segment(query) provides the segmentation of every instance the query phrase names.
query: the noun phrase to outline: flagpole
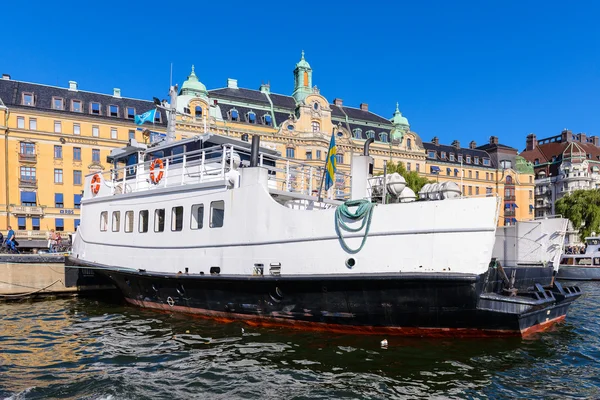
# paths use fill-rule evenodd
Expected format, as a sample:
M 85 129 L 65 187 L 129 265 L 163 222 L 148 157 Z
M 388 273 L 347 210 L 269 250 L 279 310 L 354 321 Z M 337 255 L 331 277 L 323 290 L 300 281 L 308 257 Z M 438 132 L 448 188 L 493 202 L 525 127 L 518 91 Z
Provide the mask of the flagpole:
M 321 181 L 319 187 L 318 196 L 318 201 L 320 202 L 323 200 L 321 196 L 322 191 L 323 183 L 325 179 L 325 175 L 327 171 L 326 167 L 325 166 L 323 173 Z

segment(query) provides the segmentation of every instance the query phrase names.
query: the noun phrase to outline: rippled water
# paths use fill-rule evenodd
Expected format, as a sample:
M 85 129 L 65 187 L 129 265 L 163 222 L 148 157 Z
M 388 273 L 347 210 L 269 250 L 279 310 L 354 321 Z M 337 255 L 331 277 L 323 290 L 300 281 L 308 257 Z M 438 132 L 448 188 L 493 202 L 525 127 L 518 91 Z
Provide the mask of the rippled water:
M 600 283 L 582 283 L 585 295 L 571 307 L 566 322 L 557 329 L 540 334 L 533 339 L 408 339 L 388 337 L 389 347 L 383 350 L 379 344 L 382 337 L 337 335 L 278 329 L 259 329 L 236 323 L 227 324 L 156 312 L 91 299 L 70 299 L 0 304 L 0 398 L 21 399 L 74 398 L 81 399 L 145 399 L 178 398 L 234 399 L 238 398 L 287 399 L 351 398 L 360 399 L 421 398 L 600 398 Z

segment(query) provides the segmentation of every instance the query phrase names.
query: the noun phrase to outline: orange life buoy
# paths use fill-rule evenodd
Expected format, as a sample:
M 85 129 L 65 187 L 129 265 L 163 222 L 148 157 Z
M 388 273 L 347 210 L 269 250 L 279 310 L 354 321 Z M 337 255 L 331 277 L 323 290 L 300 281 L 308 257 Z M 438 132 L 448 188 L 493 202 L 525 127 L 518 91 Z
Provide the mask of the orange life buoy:
M 163 159 L 154 159 L 151 164 L 150 167 L 150 179 L 154 184 L 158 184 L 162 178 L 164 173 L 164 164 L 162 160 Z M 155 170 L 158 165 L 158 173 L 155 174 L 154 170 Z
M 97 195 L 100 189 L 101 183 L 101 178 L 99 174 L 95 174 L 92 178 L 91 183 L 91 190 L 93 194 L 93 195 Z

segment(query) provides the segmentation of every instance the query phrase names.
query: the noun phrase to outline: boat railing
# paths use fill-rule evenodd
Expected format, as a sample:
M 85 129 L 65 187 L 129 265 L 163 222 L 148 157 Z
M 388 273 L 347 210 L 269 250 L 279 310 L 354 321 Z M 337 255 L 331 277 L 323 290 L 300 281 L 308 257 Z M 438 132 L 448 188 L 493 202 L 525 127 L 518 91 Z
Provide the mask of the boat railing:
M 211 182 L 222 182 L 226 185 L 231 185 L 232 171 L 250 167 L 250 149 L 233 145 L 219 145 L 213 147 L 161 157 L 155 157 L 133 165 L 123 166 L 104 171 L 89 174 L 86 178 L 87 189 L 90 187 L 94 175 L 102 175 L 102 186 L 97 196 L 124 194 L 160 188 Z M 270 189 L 312 196 L 316 196 L 324 176 L 324 167 L 304 163 L 269 154 L 260 153 L 258 166 L 268 170 L 268 185 Z M 328 197 L 323 187 L 323 197 L 346 199 L 350 197 L 350 175 L 342 171 L 337 171 L 334 188 L 330 189 Z

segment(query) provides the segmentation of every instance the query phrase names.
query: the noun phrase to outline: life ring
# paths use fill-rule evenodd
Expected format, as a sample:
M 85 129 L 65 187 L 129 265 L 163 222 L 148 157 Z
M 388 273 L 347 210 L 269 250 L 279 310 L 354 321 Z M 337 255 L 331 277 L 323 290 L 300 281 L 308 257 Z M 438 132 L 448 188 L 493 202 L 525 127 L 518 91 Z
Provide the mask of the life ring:
M 158 184 L 161 180 L 163 178 L 164 170 L 164 164 L 162 160 L 163 159 L 154 159 L 151 164 L 150 167 L 150 179 L 154 184 Z M 158 165 L 158 173 L 155 174 L 155 170 Z
M 92 178 L 91 183 L 91 190 L 94 196 L 98 194 L 101 186 L 101 178 L 99 174 L 95 174 Z

